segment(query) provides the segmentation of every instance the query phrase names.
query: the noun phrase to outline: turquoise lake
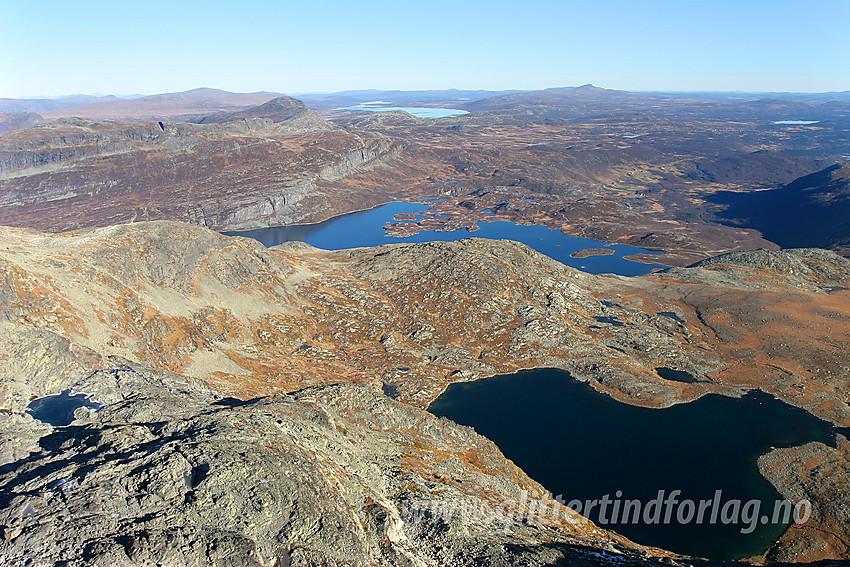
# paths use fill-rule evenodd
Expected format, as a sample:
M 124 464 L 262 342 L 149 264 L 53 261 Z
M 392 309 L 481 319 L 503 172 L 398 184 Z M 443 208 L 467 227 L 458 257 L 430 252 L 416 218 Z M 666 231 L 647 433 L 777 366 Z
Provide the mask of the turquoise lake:
M 347 107 L 340 107 L 335 110 L 347 110 L 375 112 L 404 111 L 414 116 L 424 118 L 439 118 L 469 114 L 469 111 L 445 108 L 417 107 L 397 107 L 362 105 Z

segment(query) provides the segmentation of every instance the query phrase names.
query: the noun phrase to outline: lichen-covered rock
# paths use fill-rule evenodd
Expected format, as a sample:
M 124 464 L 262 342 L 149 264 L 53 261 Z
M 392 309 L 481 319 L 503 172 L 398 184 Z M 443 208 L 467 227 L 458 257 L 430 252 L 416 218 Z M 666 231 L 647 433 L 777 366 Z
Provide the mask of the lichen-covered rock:
M 392 400 L 373 387 L 344 384 L 243 401 L 180 389 L 173 376 L 138 367 L 95 372 L 89 384 L 118 385 L 103 408 L 87 414 L 71 426 L 42 434 L 36 451 L 0 468 L 0 561 L 8 565 L 328 565 L 543 565 L 567 558 L 579 560 L 591 551 L 616 550 L 624 565 L 636 562 L 649 552 L 596 527 L 549 498 L 545 514 L 529 506 L 545 492 L 499 453 L 495 445 L 469 429 Z M 0 416 L 6 431 L 26 430 L 27 424 Z

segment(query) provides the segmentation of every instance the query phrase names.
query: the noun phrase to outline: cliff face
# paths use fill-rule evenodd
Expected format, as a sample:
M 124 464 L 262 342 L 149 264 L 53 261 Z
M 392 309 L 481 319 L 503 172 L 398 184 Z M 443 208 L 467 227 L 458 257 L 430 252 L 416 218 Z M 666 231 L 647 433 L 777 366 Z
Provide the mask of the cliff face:
M 327 190 L 317 185 L 330 183 L 393 158 L 403 147 L 378 134 L 349 132 L 331 124 L 293 99 L 276 99 L 249 111 L 211 115 L 205 124 L 181 122 L 99 122 L 75 117 L 7 132 L 0 139 L 0 222 L 58 232 L 83 226 L 104 226 L 136 220 L 174 219 L 219 229 L 235 229 L 312 220 L 313 215 L 327 216 L 348 211 L 345 201 L 373 203 L 390 200 L 386 190 L 358 189 L 340 192 L 339 199 L 327 199 Z
M 590 275 L 570 269 L 517 243 L 479 239 L 329 252 L 296 243 L 267 250 L 254 240 L 228 237 L 185 223 L 149 222 L 55 235 L 20 229 L 0 228 L 0 393 L 3 460 L 10 466 L 0 479 L 8 494 L 1 521 L 14 558 L 25 558 L 27 548 L 53 553 L 39 544 L 54 528 L 40 521 L 68 502 L 67 518 L 80 518 L 93 491 L 49 500 L 63 491 L 46 483 L 72 478 L 82 490 L 100 490 L 109 478 L 123 478 L 120 495 L 142 527 L 123 540 L 130 528 L 102 510 L 85 520 L 109 535 L 102 545 L 62 536 L 56 546 L 105 557 L 126 557 L 153 562 L 170 552 L 157 541 L 183 541 L 187 559 L 214 547 L 248 550 L 268 565 L 279 548 L 298 547 L 305 558 L 329 541 L 344 540 L 351 556 L 392 564 L 412 549 L 437 558 L 424 541 L 438 533 L 461 538 L 461 523 L 438 532 L 401 520 L 409 545 L 399 536 L 395 516 L 423 486 L 454 486 L 446 494 L 455 500 L 473 489 L 472 503 L 513 501 L 524 487 L 536 487 L 483 440 L 414 408 L 426 406 L 450 383 L 535 366 L 557 366 L 628 403 L 659 407 L 713 392 L 735 395 L 743 388 L 759 387 L 823 417 L 850 426 L 847 403 L 850 330 L 848 319 L 849 261 L 826 251 L 758 252 L 724 256 L 698 266 L 640 278 Z M 30 398 L 67 388 L 94 392 L 109 404 L 69 438 L 20 414 Z M 262 480 L 268 458 L 294 472 L 271 495 L 244 486 L 224 468 L 214 468 L 214 453 L 249 479 Z M 245 492 L 257 495 L 256 524 L 201 507 L 202 502 L 229 502 Z M 542 564 L 562 547 L 540 545 L 552 532 L 527 532 L 513 523 L 506 537 L 525 541 L 520 547 Z M 489 539 L 475 530 L 462 539 L 499 556 L 505 539 Z M 289 524 L 262 516 L 266 504 L 280 498 L 288 504 Z M 315 523 L 310 497 L 331 503 L 333 522 Z M 691 373 L 694 384 L 665 380 L 656 373 L 661 366 Z M 805 537 L 827 530 L 843 537 L 827 510 Z M 221 531 L 197 531 L 176 520 L 187 516 Z M 563 527 L 568 537 L 614 537 Z M 187 482 L 183 475 L 194 470 L 212 481 Z M 291 481 L 307 492 L 288 503 Z M 133 459 L 125 471 L 112 456 Z M 224 395 L 255 402 L 216 401 Z M 231 446 L 223 441 L 231 436 L 245 441 Z M 274 421 L 281 415 L 292 416 L 284 425 Z M 45 452 L 36 459 L 27 459 L 32 450 Z

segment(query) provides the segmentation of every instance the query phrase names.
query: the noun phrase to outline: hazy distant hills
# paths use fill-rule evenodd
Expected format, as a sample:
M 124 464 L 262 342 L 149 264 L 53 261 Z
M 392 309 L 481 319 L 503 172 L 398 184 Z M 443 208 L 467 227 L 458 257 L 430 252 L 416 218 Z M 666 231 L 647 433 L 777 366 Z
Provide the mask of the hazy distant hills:
M 378 98 L 391 102 L 420 101 L 428 100 L 439 101 L 454 98 L 476 100 L 505 94 L 523 92 L 519 90 L 496 91 L 479 89 L 475 90 L 446 89 L 442 90 L 390 90 L 366 89 L 364 90 L 349 90 L 332 93 L 314 93 L 298 95 L 299 99 L 308 100 L 329 97 L 346 97 L 356 100 L 372 101 Z
M 683 108 L 692 111 L 696 105 L 699 115 L 736 118 L 773 114 L 779 119 L 792 114 L 796 119 L 813 120 L 848 117 L 847 104 L 850 100 L 850 91 L 833 93 L 661 93 L 633 92 L 602 88 L 588 84 L 576 87 L 563 87 L 534 91 L 507 90 L 503 91 L 447 89 L 443 90 L 384 90 L 372 89 L 298 95 L 309 108 L 326 114 L 338 108 L 377 101 L 400 106 L 443 106 L 468 110 L 473 113 L 505 114 L 524 119 L 573 119 L 607 113 L 641 112 L 656 115 L 678 114 Z M 284 95 L 275 92 L 235 93 L 212 88 L 196 88 L 188 91 L 145 96 L 135 95 L 123 97 L 116 96 L 74 95 L 49 99 L 0 99 L 0 112 L 34 112 L 49 120 L 71 116 L 99 120 L 173 120 L 196 121 L 212 113 L 241 111 Z
M 534 104 L 538 105 L 555 104 L 569 100 L 607 100 L 605 101 L 640 98 L 649 96 L 655 99 L 655 95 L 646 95 L 617 90 L 602 88 L 589 84 L 576 87 L 567 87 L 551 88 L 543 90 L 506 93 L 473 102 L 465 106 L 470 110 L 495 110 L 515 107 L 519 104 L 526 105 Z
M 71 116 L 99 120 L 139 121 L 144 120 L 176 120 L 197 121 L 210 114 L 221 112 L 235 112 L 253 107 L 285 95 L 274 92 L 237 93 L 211 88 L 198 88 L 187 91 L 144 96 L 136 95 L 125 97 L 114 96 L 74 95 L 56 98 L 22 99 L 0 98 L 0 113 L 11 112 L 36 112 L 48 120 Z M 326 111 L 345 106 L 352 106 L 377 100 L 396 105 L 419 105 L 452 104 L 456 106 L 477 100 L 518 91 L 500 91 L 447 89 L 407 91 L 393 90 L 356 90 L 333 93 L 315 93 L 298 96 L 313 110 Z
M 240 110 L 261 104 L 282 95 L 278 93 L 267 92 L 247 93 L 235 93 L 209 88 L 199 88 L 184 92 L 160 94 L 128 99 L 120 99 L 113 97 L 108 100 L 98 99 L 75 106 L 67 106 L 37 111 L 47 120 L 71 116 L 99 120 L 122 120 L 127 121 L 150 120 L 189 120 L 217 112 Z
M 463 104 L 462 108 L 474 113 L 505 114 L 521 119 L 581 119 L 637 113 L 653 117 L 710 118 L 722 120 L 760 119 L 768 123 L 785 119 L 808 120 L 850 120 L 850 92 L 833 93 L 691 93 L 633 92 L 601 88 L 590 84 L 577 87 L 553 88 L 543 90 L 503 94 Z
M 821 93 L 779 92 L 754 92 L 732 91 L 706 91 L 684 92 L 666 93 L 685 98 L 692 98 L 739 101 L 744 100 L 766 99 L 779 100 L 807 101 L 809 102 L 850 101 L 850 90 L 846 91 L 837 91 Z
M 379 101 L 399 106 L 440 106 L 459 107 L 470 102 L 506 94 L 521 92 L 516 90 L 504 91 L 470 90 L 447 89 L 443 90 L 416 90 L 412 91 L 390 90 L 353 90 L 334 93 L 317 93 L 302 95 L 298 95 L 309 107 L 319 111 L 329 111 L 340 107 L 353 106 L 369 102 Z
M 722 192 L 715 195 L 709 200 L 727 207 L 717 215 L 723 222 L 756 229 L 762 232 L 764 237 L 786 248 L 809 247 L 829 248 L 847 254 L 850 250 L 850 165 L 836 164 L 820 171 L 800 178 L 779 189 L 747 193 Z
M 70 95 L 66 96 L 53 98 L 0 98 L 0 112 L 38 112 L 68 108 L 98 103 L 112 102 L 122 100 L 121 98 L 113 95 L 100 96 L 94 95 Z
M 639 93 L 602 88 L 589 84 L 576 87 L 549 88 L 544 90 L 503 94 L 465 104 L 462 108 L 474 113 L 507 113 L 519 118 L 540 119 L 564 118 L 569 119 L 595 114 L 601 111 L 609 113 L 645 109 L 677 97 L 671 95 Z
M 31 112 L 0 112 L 0 133 L 7 132 L 19 128 L 36 124 L 43 122 L 43 118 L 39 114 Z

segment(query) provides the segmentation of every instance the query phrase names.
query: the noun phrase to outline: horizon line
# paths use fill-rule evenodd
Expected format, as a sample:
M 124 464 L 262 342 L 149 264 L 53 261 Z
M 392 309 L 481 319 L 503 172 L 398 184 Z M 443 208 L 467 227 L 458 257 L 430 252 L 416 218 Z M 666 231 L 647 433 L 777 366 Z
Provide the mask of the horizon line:
M 575 89 L 590 87 L 612 91 L 651 94 L 728 94 L 761 95 L 777 94 L 790 95 L 822 95 L 850 93 L 850 89 L 844 90 L 816 91 L 770 90 L 718 90 L 698 89 L 690 90 L 658 89 L 613 89 L 588 83 L 582 85 L 572 86 L 562 85 L 533 89 L 511 88 L 506 89 L 466 88 L 453 87 L 443 88 L 422 88 L 406 89 L 384 88 L 357 88 L 327 91 L 298 91 L 286 92 L 270 90 L 242 91 L 231 91 L 216 87 L 203 86 L 182 90 L 127 94 L 109 93 L 75 93 L 48 95 L 3 96 L 1 98 L 13 100 L 52 100 L 79 97 L 132 99 L 167 94 L 179 94 L 202 90 L 212 90 L 232 94 L 258 94 L 263 93 L 287 95 L 295 97 L 309 95 L 331 95 L 344 93 L 365 91 L 410 93 L 421 92 L 478 91 L 497 93 L 507 92 L 522 93 L 540 92 L 559 89 Z

